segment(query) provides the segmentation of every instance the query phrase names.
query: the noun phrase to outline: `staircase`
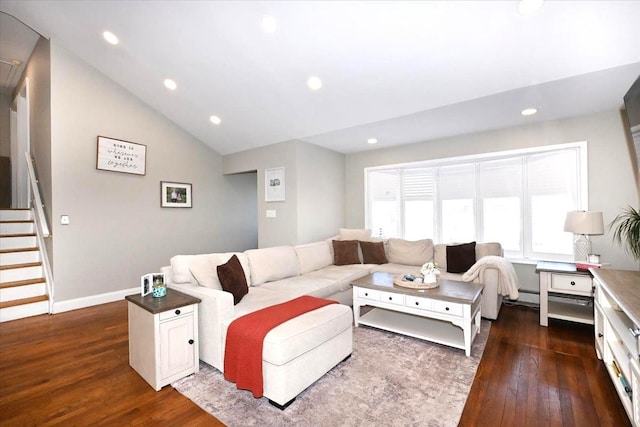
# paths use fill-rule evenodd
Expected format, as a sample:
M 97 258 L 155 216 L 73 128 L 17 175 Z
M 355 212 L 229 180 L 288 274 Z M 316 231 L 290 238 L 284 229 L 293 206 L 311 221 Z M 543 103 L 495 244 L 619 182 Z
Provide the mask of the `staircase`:
M 7 321 L 42 314 L 49 313 L 49 300 L 42 260 L 42 256 L 39 248 L 32 211 L 28 209 L 0 209 L 0 322 Z

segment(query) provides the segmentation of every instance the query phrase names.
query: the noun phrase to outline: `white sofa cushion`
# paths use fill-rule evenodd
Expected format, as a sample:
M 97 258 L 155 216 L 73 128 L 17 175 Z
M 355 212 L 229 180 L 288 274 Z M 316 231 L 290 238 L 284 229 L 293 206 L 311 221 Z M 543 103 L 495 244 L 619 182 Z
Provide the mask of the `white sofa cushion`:
M 352 327 L 353 316 L 350 307 L 338 304 L 332 304 L 316 310 L 303 314 L 272 329 L 264 338 L 263 355 L 263 360 L 274 365 L 280 366 L 285 364 L 336 336 L 341 332 Z
M 296 252 L 292 246 L 280 246 L 267 248 L 246 250 L 245 253 L 248 256 L 251 274 L 251 286 L 258 286 L 265 282 L 279 280 L 288 277 L 299 275 L 300 270 Z
M 304 295 L 308 295 L 323 298 L 327 298 L 340 291 L 339 287 L 339 283 L 331 280 L 312 277 L 308 275 L 302 276 L 295 276 L 271 282 L 267 282 L 260 286 L 261 289 L 268 289 L 281 294 L 286 294 L 292 299 Z
M 478 260 L 485 256 L 503 256 L 503 251 L 500 243 L 494 242 L 489 242 L 485 243 L 476 243 L 476 260 Z
M 422 265 L 427 262 L 432 260 L 434 255 L 434 249 L 432 239 L 425 239 L 417 241 L 411 241 L 400 239 L 390 238 L 387 243 L 388 259 L 389 263 L 409 265 Z
M 351 283 L 352 282 L 357 279 L 368 275 L 372 265 L 354 264 L 350 265 L 338 266 L 331 265 L 319 270 L 314 271 L 305 275 L 305 277 L 323 279 L 327 279 L 338 284 L 339 291 L 344 291 L 352 288 Z
M 304 274 L 321 269 L 330 265 L 333 263 L 333 258 L 327 240 L 313 243 L 295 246 L 294 248 L 298 258 L 300 274 Z
M 355 240 L 370 241 L 372 237 L 372 233 L 370 229 L 352 229 L 341 228 L 339 231 L 340 240 Z
M 189 269 L 196 281 L 198 285 L 221 290 L 222 288 L 217 271 L 217 266 L 227 263 L 233 255 L 237 256 L 243 269 L 247 283 L 250 284 L 250 274 L 249 261 L 247 255 L 243 253 L 233 252 L 227 253 L 217 253 L 194 256 L 189 265 Z

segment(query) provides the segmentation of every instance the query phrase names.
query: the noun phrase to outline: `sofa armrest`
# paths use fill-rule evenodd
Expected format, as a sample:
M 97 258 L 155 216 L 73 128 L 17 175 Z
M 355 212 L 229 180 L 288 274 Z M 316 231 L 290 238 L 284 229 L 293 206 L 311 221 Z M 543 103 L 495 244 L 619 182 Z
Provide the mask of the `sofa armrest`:
M 177 284 L 171 283 L 167 286 L 174 289 L 201 299 L 198 310 L 199 346 L 199 353 L 200 359 L 216 368 L 222 372 L 224 359 L 223 325 L 234 317 L 234 305 L 232 293 L 200 286 L 184 284 Z
M 478 282 L 484 284 L 484 287 L 482 301 L 482 316 L 489 319 L 497 319 L 502 303 L 502 296 L 498 294 L 500 276 L 498 270 L 494 268 L 485 268 L 480 274 L 477 279 Z

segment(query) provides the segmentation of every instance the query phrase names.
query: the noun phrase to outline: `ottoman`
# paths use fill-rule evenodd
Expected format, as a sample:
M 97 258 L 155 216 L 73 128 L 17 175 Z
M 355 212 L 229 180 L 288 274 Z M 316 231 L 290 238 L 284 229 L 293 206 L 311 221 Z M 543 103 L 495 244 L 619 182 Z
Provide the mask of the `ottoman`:
M 353 348 L 352 333 L 353 314 L 349 306 L 338 304 L 332 304 L 299 316 L 284 323 L 271 330 L 265 337 L 263 349 L 263 376 L 264 394 L 272 405 L 284 410 L 294 400 L 297 395 L 342 361 L 350 356 Z

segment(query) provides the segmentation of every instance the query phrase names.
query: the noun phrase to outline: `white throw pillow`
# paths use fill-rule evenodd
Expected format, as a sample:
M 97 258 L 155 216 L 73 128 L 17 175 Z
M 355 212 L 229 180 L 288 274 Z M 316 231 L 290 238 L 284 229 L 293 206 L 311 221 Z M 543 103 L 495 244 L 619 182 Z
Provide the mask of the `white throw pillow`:
M 196 283 L 195 280 L 190 271 L 189 266 L 195 255 L 176 255 L 170 259 L 170 262 L 172 274 L 172 279 L 173 283 L 179 284 L 190 283 Z
M 221 253 L 190 255 L 177 255 L 171 258 L 171 269 L 174 283 L 192 283 L 214 289 L 222 289 L 218 275 L 218 266 L 227 262 L 232 255 L 236 255 L 247 279 L 247 284 L 252 283 L 250 282 L 251 276 L 249 266 L 249 260 L 246 255 L 241 252 L 225 252 Z
M 216 266 L 212 265 L 209 259 L 204 257 L 197 257 L 192 260 L 189 266 L 190 271 L 199 286 L 207 287 L 220 290 L 222 289 L 219 279 L 218 279 Z
M 333 264 L 333 257 L 327 241 L 317 242 L 303 245 L 299 245 L 294 247 L 297 255 L 300 268 L 300 274 L 304 274 L 321 269 L 330 265 Z
M 389 238 L 387 245 L 387 257 L 390 263 L 419 266 L 433 259 L 434 254 L 433 243 L 431 239 L 425 239 L 417 241 L 410 241 L 401 239 Z

